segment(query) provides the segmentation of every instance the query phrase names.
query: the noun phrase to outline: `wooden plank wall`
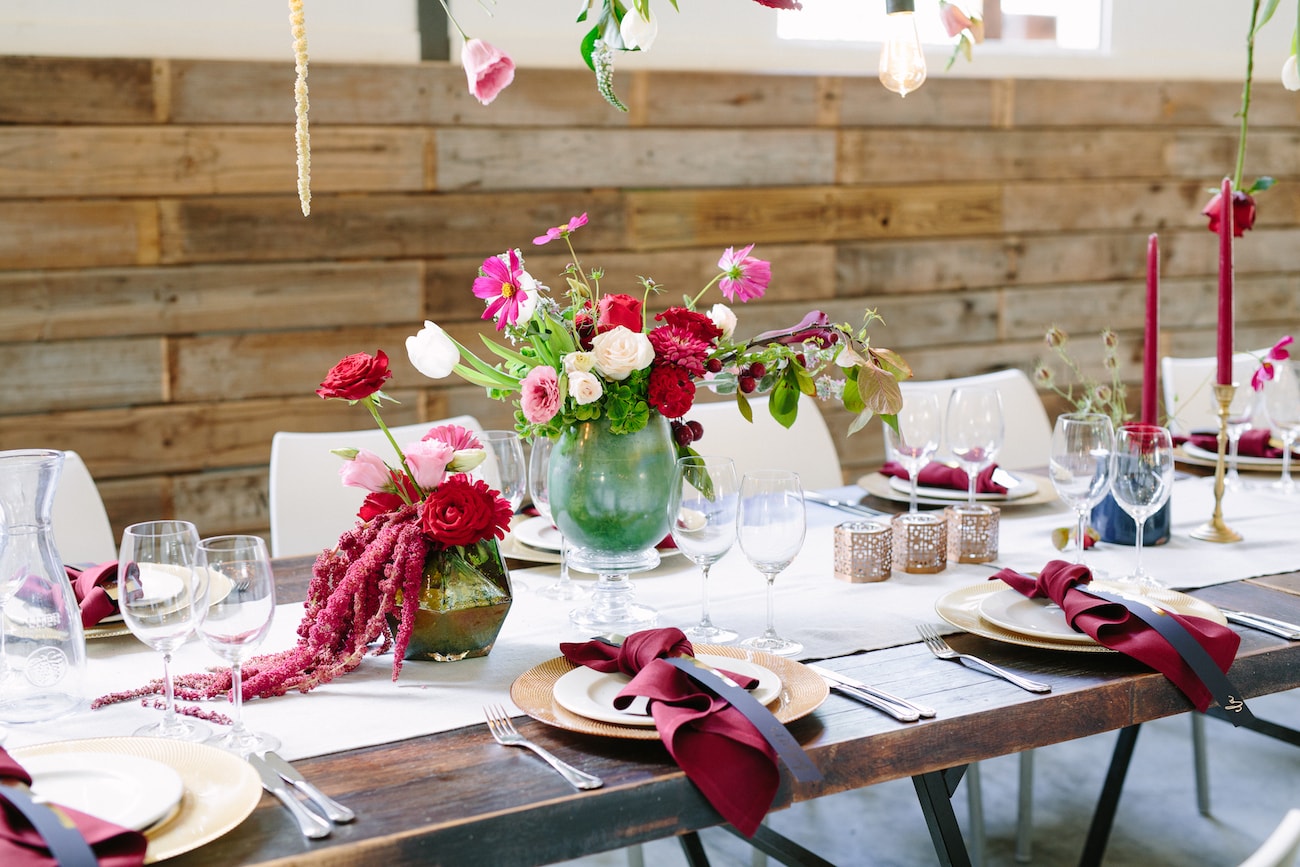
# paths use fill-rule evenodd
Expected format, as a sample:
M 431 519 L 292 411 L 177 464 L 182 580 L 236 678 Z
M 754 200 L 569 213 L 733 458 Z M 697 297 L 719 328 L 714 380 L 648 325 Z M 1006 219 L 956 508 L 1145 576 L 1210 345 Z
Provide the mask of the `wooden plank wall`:
M 267 528 L 266 464 L 275 430 L 366 428 L 365 413 L 312 395 L 324 372 L 345 353 L 385 348 L 395 359 L 393 424 L 471 411 L 490 427 L 509 424 L 509 412 L 470 386 L 424 381 L 404 360 L 403 339 L 429 317 L 472 339 L 481 308 L 468 289 L 480 261 L 574 215 L 592 215 L 579 240 L 587 262 L 607 268 L 606 287 L 630 286 L 638 273 L 656 277 L 672 300 L 707 281 L 722 247 L 756 242 L 777 275 L 768 297 L 738 311 L 749 333 L 792 322 L 815 304 L 845 322 L 876 306 L 888 322 L 874 341 L 904 351 L 921 379 L 965 375 L 1008 365 L 1032 368 L 1045 327 L 1057 322 L 1074 333 L 1079 356 L 1096 372 L 1100 353 L 1090 336 L 1107 325 L 1121 331 L 1128 360 L 1139 358 L 1146 235 L 1158 229 L 1164 250 L 1163 349 L 1182 356 L 1213 353 L 1216 243 L 1198 212 L 1233 160 L 1239 86 L 1229 83 L 1020 81 L 935 78 L 903 101 L 872 79 L 656 72 L 621 79 L 628 115 L 606 108 L 585 71 L 525 70 L 491 108 L 468 97 L 459 67 L 318 65 L 311 68 L 313 210 L 304 220 L 295 196 L 291 63 L 0 57 L 0 366 L 0 448 L 48 446 L 79 450 L 100 482 L 114 526 L 167 514 L 192 518 L 207 533 Z M 1281 181 L 1261 199 L 1260 226 L 1237 245 L 1239 346 L 1266 346 L 1297 324 L 1300 229 L 1300 101 L 1267 80 L 1256 88 L 1248 170 Z M 849 480 L 880 459 L 878 431 L 843 439 L 847 416 L 829 410 Z M 552 279 L 567 261 L 554 246 L 527 254 L 532 274 Z

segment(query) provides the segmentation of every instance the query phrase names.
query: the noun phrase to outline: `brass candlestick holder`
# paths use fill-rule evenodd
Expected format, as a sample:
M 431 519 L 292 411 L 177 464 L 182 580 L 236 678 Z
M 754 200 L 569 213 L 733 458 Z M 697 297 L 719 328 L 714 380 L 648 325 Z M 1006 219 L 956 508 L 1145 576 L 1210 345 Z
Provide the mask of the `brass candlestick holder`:
M 1229 543 L 1241 541 L 1243 537 L 1224 523 L 1222 511 L 1222 500 L 1225 489 L 1226 454 L 1228 441 L 1227 429 L 1231 403 L 1237 387 L 1235 384 L 1214 384 L 1213 389 L 1218 408 L 1219 428 L 1217 438 L 1217 457 L 1214 481 L 1215 506 L 1210 520 L 1191 532 L 1192 538 L 1219 543 Z

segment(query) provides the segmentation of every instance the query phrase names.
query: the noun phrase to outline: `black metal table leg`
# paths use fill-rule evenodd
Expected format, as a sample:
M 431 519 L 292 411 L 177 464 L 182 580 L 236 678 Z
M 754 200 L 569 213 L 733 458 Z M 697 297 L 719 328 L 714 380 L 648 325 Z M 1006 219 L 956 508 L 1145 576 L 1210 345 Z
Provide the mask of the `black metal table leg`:
M 1120 730 L 1110 766 L 1093 817 L 1080 861 L 1080 867 L 1095 867 L 1100 864 L 1108 842 L 1125 778 L 1134 749 L 1140 725 L 1134 725 Z
M 698 833 L 693 831 L 679 835 L 678 840 L 685 856 L 689 867 L 709 867 L 709 862 Z
M 920 804 L 930 832 L 940 864 L 944 867 L 970 867 L 971 862 L 951 802 L 951 798 L 966 769 L 966 765 L 916 776 L 912 778 Z
M 722 825 L 723 828 L 765 854 L 783 864 L 793 867 L 836 867 L 833 863 L 822 858 L 816 854 L 764 825 L 760 825 L 753 837 L 746 838 L 731 825 Z

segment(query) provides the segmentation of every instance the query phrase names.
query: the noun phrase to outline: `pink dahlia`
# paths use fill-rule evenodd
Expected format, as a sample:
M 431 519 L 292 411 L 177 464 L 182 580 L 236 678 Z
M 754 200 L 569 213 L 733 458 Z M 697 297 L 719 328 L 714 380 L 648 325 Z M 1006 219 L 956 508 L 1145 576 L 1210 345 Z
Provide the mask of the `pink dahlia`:
M 686 328 L 673 325 L 664 325 L 651 330 L 647 335 L 655 354 L 655 366 L 671 365 L 691 375 L 700 376 L 704 373 L 705 360 L 712 348 L 711 344 Z
M 745 302 L 762 296 L 770 282 L 771 276 L 771 267 L 769 262 L 753 257 L 749 255 L 755 245 L 751 244 L 736 252 L 734 248 L 728 248 L 718 262 L 718 267 L 725 272 L 719 283 L 720 289 L 729 302 L 738 300 Z
M 423 440 L 437 440 L 444 443 L 457 451 L 468 449 L 479 449 L 484 448 L 473 431 L 456 424 L 446 424 L 433 427 L 424 435 Z

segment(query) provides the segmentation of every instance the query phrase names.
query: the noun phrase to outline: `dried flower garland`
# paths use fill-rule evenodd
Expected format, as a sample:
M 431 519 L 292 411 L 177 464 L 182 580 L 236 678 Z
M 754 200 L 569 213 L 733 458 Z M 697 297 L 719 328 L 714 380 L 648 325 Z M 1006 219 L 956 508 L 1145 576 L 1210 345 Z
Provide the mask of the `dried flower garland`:
M 305 31 L 305 21 L 302 0 L 289 0 L 290 19 L 294 44 L 295 67 L 296 73 L 295 92 L 297 167 L 298 178 L 297 185 L 303 215 L 307 217 L 310 213 L 310 143 L 308 121 L 309 100 L 307 83 L 308 69 L 307 41 Z

